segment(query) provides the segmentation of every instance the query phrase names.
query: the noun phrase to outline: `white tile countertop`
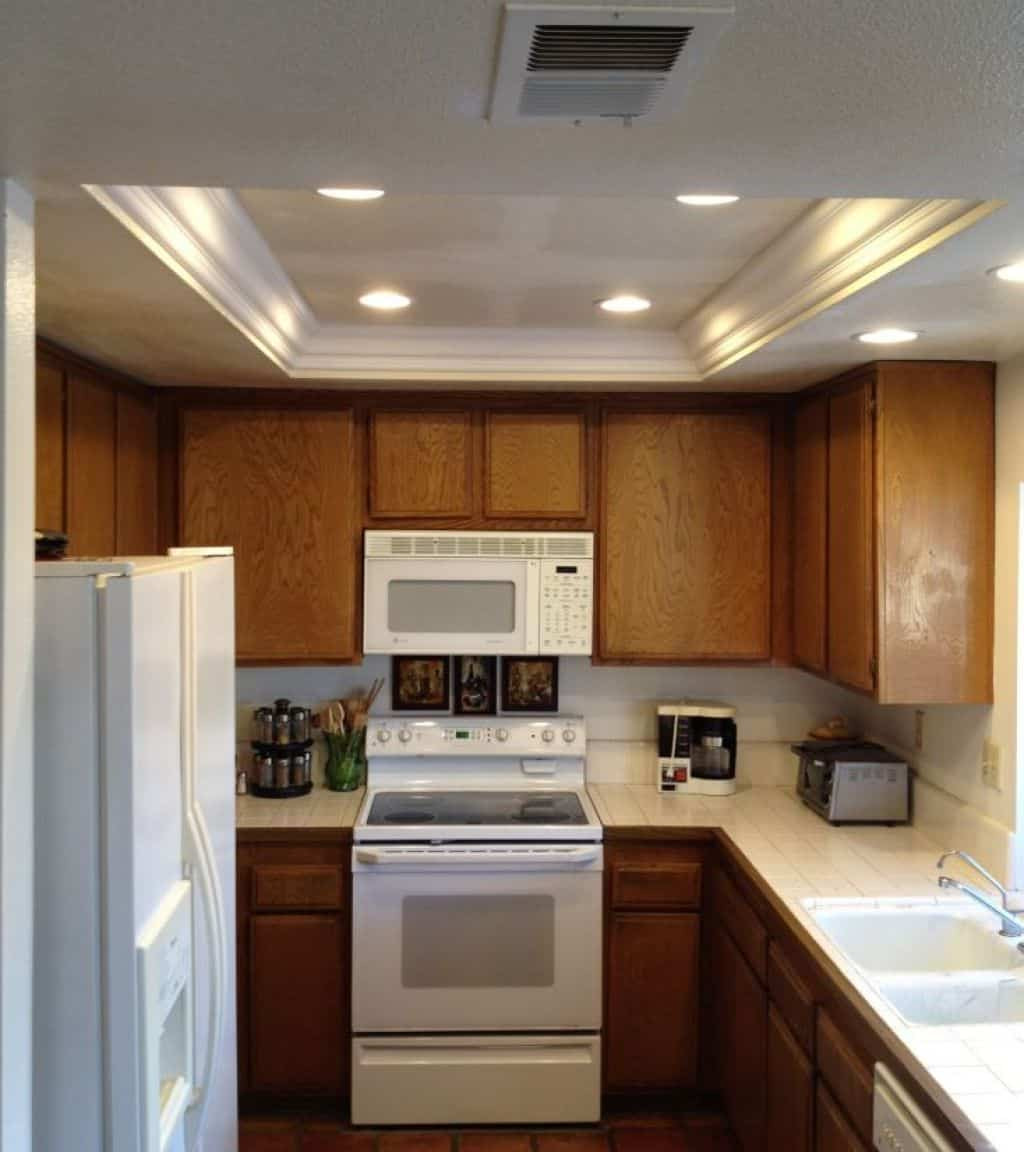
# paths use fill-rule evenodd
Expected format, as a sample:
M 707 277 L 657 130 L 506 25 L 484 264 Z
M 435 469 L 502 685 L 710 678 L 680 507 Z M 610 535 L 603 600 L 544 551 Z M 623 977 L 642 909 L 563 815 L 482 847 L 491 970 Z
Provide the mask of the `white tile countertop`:
M 870 898 L 889 904 L 900 899 L 929 900 L 966 906 L 960 894 L 942 892 L 937 885 L 936 859 L 948 845 L 938 845 L 914 827 L 855 826 L 833 827 L 803 806 L 789 788 L 754 788 L 729 797 L 690 797 L 659 794 L 652 785 L 601 783 L 588 789 L 601 820 L 608 828 L 660 828 L 709 827 L 724 830 L 769 891 L 780 900 L 890 1038 L 901 1057 L 975 1149 L 1020 1152 L 1024 1147 L 1024 1024 L 979 1025 L 938 1027 L 907 1024 L 881 997 L 863 972 L 837 948 L 809 914 L 815 903 L 838 898 Z M 951 861 L 945 871 L 969 877 Z M 999 926 L 991 916 L 993 934 Z
M 236 828 L 240 830 L 252 829 L 275 830 L 285 829 L 332 830 L 352 827 L 366 790 L 362 788 L 347 792 L 337 792 L 315 785 L 309 795 L 284 799 L 270 799 L 247 795 L 236 796 Z

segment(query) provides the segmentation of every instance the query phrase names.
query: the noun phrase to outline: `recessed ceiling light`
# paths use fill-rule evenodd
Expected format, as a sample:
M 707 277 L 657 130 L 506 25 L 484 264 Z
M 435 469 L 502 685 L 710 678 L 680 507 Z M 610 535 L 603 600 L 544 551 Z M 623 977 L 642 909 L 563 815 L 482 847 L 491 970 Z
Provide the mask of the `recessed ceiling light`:
M 385 195 L 384 189 L 351 187 L 353 188 L 323 188 L 317 189 L 318 194 L 327 198 L 350 201 L 367 201 L 381 198 Z
M 1024 283 L 1024 261 L 998 267 L 991 270 L 991 274 L 1002 280 L 1013 283 Z
M 651 306 L 651 300 L 639 296 L 628 294 L 623 294 L 598 301 L 599 308 L 614 313 L 635 313 L 648 310 Z
M 892 345 L 912 342 L 918 338 L 919 332 L 892 327 L 887 327 L 858 334 L 855 338 L 861 342 L 869 344 L 886 345 Z
M 676 200 L 680 203 L 690 206 L 706 207 L 727 205 L 736 202 L 740 198 L 736 195 L 726 194 L 684 194 L 676 196 Z
M 403 309 L 411 304 L 411 298 L 401 293 L 391 290 L 384 289 L 371 291 L 359 297 L 359 302 L 366 307 L 386 311 Z

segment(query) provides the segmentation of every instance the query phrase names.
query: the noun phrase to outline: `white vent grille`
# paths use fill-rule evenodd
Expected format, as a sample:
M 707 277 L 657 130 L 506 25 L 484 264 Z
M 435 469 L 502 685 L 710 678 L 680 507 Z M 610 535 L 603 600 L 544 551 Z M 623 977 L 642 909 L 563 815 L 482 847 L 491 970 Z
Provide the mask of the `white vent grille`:
M 694 72 L 702 52 L 713 43 L 734 14 L 733 4 L 724 2 L 698 8 L 562 7 L 550 5 L 507 5 L 490 112 L 491 120 L 528 119 L 630 119 L 643 116 L 669 115 L 678 109 L 686 82 Z
M 417 557 L 524 558 L 589 558 L 593 556 L 593 533 L 475 533 L 444 532 L 434 533 L 366 531 L 364 547 L 366 557 L 412 558 Z

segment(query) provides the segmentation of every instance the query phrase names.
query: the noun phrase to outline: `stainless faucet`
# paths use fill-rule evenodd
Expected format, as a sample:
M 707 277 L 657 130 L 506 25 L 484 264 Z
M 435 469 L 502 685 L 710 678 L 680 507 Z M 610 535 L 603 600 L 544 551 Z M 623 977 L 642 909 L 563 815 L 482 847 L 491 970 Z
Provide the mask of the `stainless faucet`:
M 970 897 L 1000 918 L 1002 924 L 1000 935 L 1010 938 L 1018 938 L 1024 936 L 1024 925 L 1006 907 L 1008 892 L 994 876 L 969 854 L 958 850 L 952 850 L 942 854 L 937 862 L 936 867 L 940 870 L 951 856 L 958 858 L 982 876 L 999 892 L 1001 904 L 997 904 L 980 890 L 972 886 L 945 875 L 940 875 L 938 879 L 939 886 L 944 889 L 953 888 Z M 1024 952 L 1024 945 L 1018 943 L 1018 947 Z

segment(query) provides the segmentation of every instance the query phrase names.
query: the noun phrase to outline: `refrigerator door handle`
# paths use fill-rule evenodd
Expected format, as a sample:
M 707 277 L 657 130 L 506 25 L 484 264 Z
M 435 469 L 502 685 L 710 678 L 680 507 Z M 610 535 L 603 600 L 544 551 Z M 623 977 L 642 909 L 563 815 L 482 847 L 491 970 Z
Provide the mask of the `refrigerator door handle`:
M 227 933 L 221 891 L 207 825 L 197 798 L 195 749 L 197 706 L 195 677 L 193 673 L 196 629 L 195 603 L 192 573 L 183 572 L 183 662 L 182 708 L 183 738 L 183 795 L 188 842 L 185 846 L 185 857 L 194 870 L 203 906 L 212 972 L 206 1051 L 201 1063 L 193 1061 L 197 1072 L 189 1128 L 193 1135 L 189 1152 L 200 1148 L 210 1096 L 209 1088 L 215 1071 L 214 1063 L 223 1038 L 225 1007 Z M 197 961 L 193 952 L 193 971 Z

